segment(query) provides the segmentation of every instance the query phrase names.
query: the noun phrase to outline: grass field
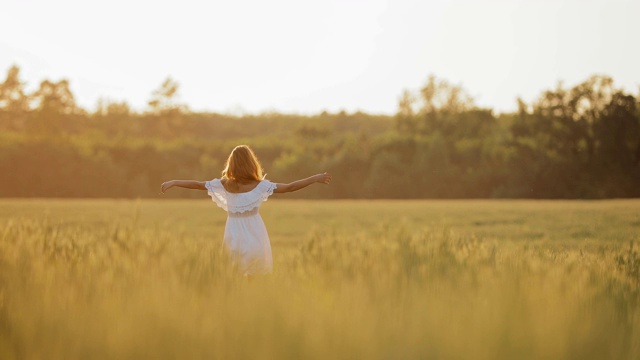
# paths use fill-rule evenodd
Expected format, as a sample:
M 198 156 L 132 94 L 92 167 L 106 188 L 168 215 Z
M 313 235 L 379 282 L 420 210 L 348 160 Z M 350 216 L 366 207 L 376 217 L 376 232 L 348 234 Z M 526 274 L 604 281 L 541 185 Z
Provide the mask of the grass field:
M 204 200 L 0 200 L 0 359 L 640 359 L 640 201 L 301 201 L 269 200 L 261 210 L 273 244 L 275 273 L 249 283 L 232 272 L 220 248 L 226 215 L 210 201 Z

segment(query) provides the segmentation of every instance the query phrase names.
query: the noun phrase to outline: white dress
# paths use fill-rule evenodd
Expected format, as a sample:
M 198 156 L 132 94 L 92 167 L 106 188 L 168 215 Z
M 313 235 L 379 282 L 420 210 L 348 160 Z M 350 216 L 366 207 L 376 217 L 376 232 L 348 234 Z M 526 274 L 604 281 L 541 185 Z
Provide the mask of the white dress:
M 262 202 L 266 201 L 276 188 L 276 184 L 264 179 L 251 191 L 240 193 L 231 193 L 226 190 L 219 179 L 214 179 L 205 183 L 206 188 L 213 201 L 220 207 L 226 211 L 228 215 L 225 228 L 224 243 L 232 258 L 242 274 L 262 274 L 272 272 L 272 255 L 270 243 L 266 227 L 258 211 Z

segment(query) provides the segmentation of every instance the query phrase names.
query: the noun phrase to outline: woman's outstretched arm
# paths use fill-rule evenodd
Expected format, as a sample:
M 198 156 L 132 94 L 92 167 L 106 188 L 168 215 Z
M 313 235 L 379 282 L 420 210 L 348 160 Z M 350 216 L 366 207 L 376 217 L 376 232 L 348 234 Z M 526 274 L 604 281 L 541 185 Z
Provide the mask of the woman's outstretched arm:
M 173 180 L 165 182 L 161 185 L 161 192 L 163 193 L 172 187 L 179 187 L 191 189 L 202 190 L 206 190 L 205 183 L 204 181 L 188 180 Z
M 318 183 L 329 184 L 331 180 L 331 175 L 325 172 L 326 173 L 319 174 L 303 179 L 299 180 L 289 183 L 277 183 L 277 187 L 274 191 L 274 193 L 283 193 L 296 191 L 306 187 L 314 183 Z

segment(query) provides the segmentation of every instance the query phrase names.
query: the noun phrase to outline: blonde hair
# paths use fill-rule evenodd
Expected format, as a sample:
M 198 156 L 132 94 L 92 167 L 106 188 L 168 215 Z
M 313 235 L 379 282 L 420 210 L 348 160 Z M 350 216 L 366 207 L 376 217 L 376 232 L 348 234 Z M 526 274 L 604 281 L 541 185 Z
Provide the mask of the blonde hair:
M 239 184 L 262 180 L 265 176 L 264 171 L 257 157 L 250 147 L 246 145 L 239 145 L 234 148 L 226 161 L 224 170 L 222 172 L 222 178 L 226 179 L 226 183 L 230 183 L 233 187 Z

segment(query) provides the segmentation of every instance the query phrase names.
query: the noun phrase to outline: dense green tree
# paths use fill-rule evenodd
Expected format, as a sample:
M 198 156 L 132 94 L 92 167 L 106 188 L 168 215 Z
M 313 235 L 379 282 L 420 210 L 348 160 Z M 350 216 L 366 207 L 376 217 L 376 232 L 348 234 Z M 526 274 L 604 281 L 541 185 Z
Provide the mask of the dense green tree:
M 615 196 L 621 186 L 628 188 L 621 179 L 632 181 L 635 172 L 633 161 L 638 139 L 638 119 L 635 100 L 614 87 L 612 79 L 600 76 L 594 76 L 570 89 L 566 89 L 560 84 L 553 90 L 546 91 L 533 105 L 530 113 L 521 105 L 520 114 L 512 129 L 514 147 L 517 154 L 513 159 L 512 168 L 516 173 L 527 174 L 516 187 L 530 188 L 537 197 L 598 197 Z M 618 179 L 612 183 L 610 179 Z
M 452 84 L 445 80 L 438 79 L 431 74 L 428 79 L 426 84 L 415 94 L 405 89 L 399 103 L 399 110 L 397 115 L 398 127 L 399 131 L 414 134 L 427 134 L 440 129 L 446 123 L 454 119 L 460 114 L 475 109 L 474 101 L 461 86 Z
M 28 109 L 29 99 L 25 92 L 24 87 L 25 83 L 20 80 L 20 70 L 18 66 L 14 65 L 9 68 L 6 78 L 0 86 L 0 110 L 13 113 L 26 112 Z
M 628 194 L 640 195 L 638 188 L 640 183 L 640 165 L 637 158 L 640 147 L 640 120 L 637 116 L 638 103 L 634 97 L 617 91 L 612 97 L 609 103 L 602 109 L 600 121 L 594 127 L 594 163 L 592 169 L 601 184 L 601 191 L 599 195 L 605 197 L 622 197 Z
M 232 148 L 241 143 L 252 145 L 272 180 L 289 181 L 320 171 L 334 172 L 332 186 L 289 195 L 293 197 L 376 198 L 468 198 L 491 197 L 576 198 L 640 197 L 640 100 L 613 85 L 612 79 L 596 75 L 573 87 L 558 86 L 543 93 L 530 105 L 518 99 L 518 113 L 495 115 L 491 110 L 477 107 L 462 87 L 431 76 L 418 91 L 405 91 L 400 98 L 396 117 L 344 112 L 325 112 L 310 116 L 273 113 L 236 115 L 192 112 L 177 102 L 178 84 L 169 78 L 153 93 L 148 113 L 134 113 L 127 103 L 101 100 L 94 113 L 88 114 L 77 106 L 68 81 L 43 81 L 33 94 L 25 94 L 18 67 L 13 66 L 0 86 L 0 175 L 0 196 L 115 197 L 154 197 L 161 181 L 176 177 L 209 179 L 220 176 L 221 167 Z M 170 197 L 199 197 L 198 192 L 175 192 Z
M 96 110 L 94 115 L 109 117 L 114 118 L 128 117 L 132 112 L 131 108 L 126 101 L 115 101 L 104 99 L 99 99 L 97 103 Z
M 151 100 L 147 101 L 151 112 L 155 114 L 171 114 L 189 111 L 186 105 L 178 103 L 178 98 L 179 84 L 170 77 L 167 77 L 160 86 L 160 87 L 152 92 Z
M 77 107 L 74 96 L 70 88 L 68 80 L 64 79 L 57 82 L 54 82 L 47 80 L 42 81 L 39 88 L 32 96 L 35 103 L 35 108 L 43 114 L 52 115 L 69 115 L 81 112 L 81 109 Z

